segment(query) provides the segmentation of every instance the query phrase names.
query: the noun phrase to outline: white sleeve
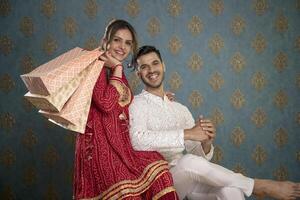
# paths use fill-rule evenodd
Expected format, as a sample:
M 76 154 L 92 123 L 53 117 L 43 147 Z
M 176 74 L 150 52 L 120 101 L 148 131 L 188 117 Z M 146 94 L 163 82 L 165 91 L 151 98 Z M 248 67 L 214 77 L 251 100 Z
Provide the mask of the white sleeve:
M 133 148 L 136 150 L 155 150 L 161 152 L 176 151 L 184 151 L 184 136 L 183 129 L 178 130 L 158 131 L 151 131 L 147 126 L 148 114 L 147 109 L 149 109 L 146 101 L 139 99 L 135 99 L 132 103 L 129 108 L 130 123 L 130 136 Z
M 214 148 L 212 144 L 210 151 L 206 155 L 202 147 L 201 142 L 189 140 L 186 140 L 185 143 L 185 148 L 187 153 L 190 153 L 196 155 L 201 156 L 206 159 L 209 160 L 211 160 L 213 156 L 213 154 Z M 185 107 L 185 111 L 183 112 L 186 120 L 186 127 L 191 128 L 195 125 L 195 122 L 193 117 L 189 110 Z

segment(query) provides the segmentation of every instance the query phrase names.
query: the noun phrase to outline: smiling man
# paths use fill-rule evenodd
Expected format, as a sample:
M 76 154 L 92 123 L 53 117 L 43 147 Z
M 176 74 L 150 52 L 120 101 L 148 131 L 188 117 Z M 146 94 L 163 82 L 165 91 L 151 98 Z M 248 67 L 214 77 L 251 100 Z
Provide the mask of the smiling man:
M 145 86 L 141 94 L 136 95 L 129 109 L 130 123 L 130 135 L 133 147 L 137 150 L 150 151 L 157 151 L 161 153 L 169 163 L 174 182 L 175 188 L 181 200 L 186 196 L 189 200 L 198 199 L 210 200 L 208 199 L 237 200 L 244 199 L 252 194 L 268 196 L 278 199 L 295 199 L 300 196 L 300 183 L 286 182 L 258 179 L 254 179 L 246 177 L 241 174 L 235 173 L 219 165 L 209 162 L 213 155 L 213 141 L 216 135 L 215 127 L 209 119 L 199 119 L 196 124 L 188 108 L 177 102 L 169 101 L 165 94 L 164 87 L 164 78 L 165 68 L 159 50 L 152 46 L 143 46 L 138 51 L 133 61 L 138 74 Z M 185 149 L 187 153 L 183 154 Z

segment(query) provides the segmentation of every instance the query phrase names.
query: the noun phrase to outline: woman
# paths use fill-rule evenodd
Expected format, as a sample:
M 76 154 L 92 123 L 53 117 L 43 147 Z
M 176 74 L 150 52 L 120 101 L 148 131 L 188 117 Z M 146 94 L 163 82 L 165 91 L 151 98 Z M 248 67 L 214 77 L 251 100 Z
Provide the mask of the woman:
M 128 127 L 128 107 L 133 97 L 124 74 L 122 63 L 128 56 L 131 51 L 135 52 L 137 48 L 137 40 L 134 28 L 127 22 L 123 20 L 114 20 L 107 27 L 102 42 L 102 50 L 105 52 L 98 58 L 105 62 L 105 66 L 102 70 L 94 87 L 92 100 L 88 120 L 86 127 L 85 134 L 78 134 L 76 139 L 75 156 L 74 195 L 74 199 L 177 199 L 176 193 L 173 187 L 173 181 L 168 169 L 168 164 L 158 152 L 150 152 L 134 151 L 130 142 Z

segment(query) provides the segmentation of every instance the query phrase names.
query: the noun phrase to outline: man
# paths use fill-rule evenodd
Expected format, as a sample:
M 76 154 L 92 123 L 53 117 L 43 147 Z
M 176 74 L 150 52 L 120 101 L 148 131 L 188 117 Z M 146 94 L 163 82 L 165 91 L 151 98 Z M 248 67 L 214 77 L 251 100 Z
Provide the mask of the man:
M 142 46 L 133 60 L 138 74 L 145 86 L 145 90 L 140 94 L 135 97 L 130 107 L 130 134 L 133 146 L 136 150 L 159 151 L 170 164 L 170 168 L 174 181 L 174 185 L 181 200 L 185 197 L 189 199 L 223 199 L 234 200 L 245 199 L 244 195 L 249 196 L 253 194 L 272 197 L 278 199 L 295 199 L 300 196 L 300 184 L 291 182 L 283 182 L 268 180 L 256 179 L 252 179 L 231 171 L 208 161 L 213 157 L 213 149 L 212 142 L 216 135 L 215 127 L 210 120 L 201 118 L 195 123 L 191 114 L 186 107 L 177 102 L 169 101 L 166 97 L 163 84 L 165 69 L 160 53 L 155 47 L 149 46 Z M 182 154 L 185 149 L 187 154 Z

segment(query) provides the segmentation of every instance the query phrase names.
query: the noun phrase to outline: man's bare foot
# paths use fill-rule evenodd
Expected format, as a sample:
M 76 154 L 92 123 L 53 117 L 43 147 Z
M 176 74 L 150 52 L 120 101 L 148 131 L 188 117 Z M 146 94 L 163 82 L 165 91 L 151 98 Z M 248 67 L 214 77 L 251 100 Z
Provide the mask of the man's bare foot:
M 289 200 L 293 200 L 300 196 L 300 183 L 296 183 L 288 181 L 275 181 L 271 180 L 255 179 L 253 193 L 254 194 L 258 196 L 266 196 L 271 197 L 276 199 Z

